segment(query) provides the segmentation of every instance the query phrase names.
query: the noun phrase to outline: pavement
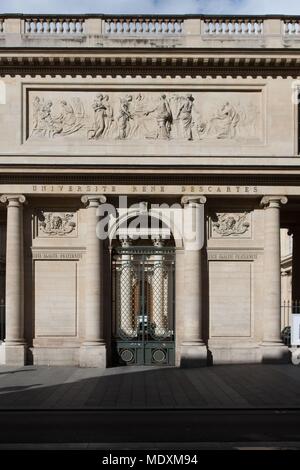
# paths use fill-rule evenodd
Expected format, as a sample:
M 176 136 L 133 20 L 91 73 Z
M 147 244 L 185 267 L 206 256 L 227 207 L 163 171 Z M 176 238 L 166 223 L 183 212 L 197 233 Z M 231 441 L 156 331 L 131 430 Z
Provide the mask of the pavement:
M 136 449 L 182 448 L 211 448 L 212 443 L 220 448 L 233 448 L 258 447 L 265 443 L 264 447 L 296 448 L 300 449 L 300 410 L 287 411 L 269 410 L 137 410 L 120 411 L 74 410 L 28 411 L 1 411 L 0 416 L 0 450 L 12 445 L 22 447 L 31 445 L 38 446 L 58 446 L 67 448 L 85 445 L 87 449 L 97 448 L 108 449 L 130 449 L 134 445 Z
M 0 367 L 0 410 L 87 410 L 91 409 L 104 410 L 138 409 L 143 410 L 151 409 L 166 410 L 195 409 L 199 410 L 214 409 L 300 409 L 300 367 L 291 365 L 235 365 L 231 366 L 219 366 L 197 369 L 162 368 L 148 367 L 118 367 L 104 370 L 69 367 L 43 367 L 29 366 L 20 368 Z
M 236 449 L 240 450 L 267 449 L 293 450 L 300 449 L 300 368 L 290 365 L 235 365 L 196 369 L 127 367 L 102 370 L 67 367 L 43 367 L 29 366 L 22 368 L 0 367 L 0 451 L 9 449 L 62 450 L 138 450 L 184 449 L 213 450 Z

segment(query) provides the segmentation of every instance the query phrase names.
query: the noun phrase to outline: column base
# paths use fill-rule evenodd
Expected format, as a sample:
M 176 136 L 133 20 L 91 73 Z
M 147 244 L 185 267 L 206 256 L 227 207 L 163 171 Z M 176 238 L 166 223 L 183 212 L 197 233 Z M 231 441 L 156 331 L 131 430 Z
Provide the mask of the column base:
M 208 364 L 208 353 L 206 345 L 203 343 L 186 343 L 181 344 L 180 367 L 185 368 L 193 368 L 206 367 Z
M 0 341 L 0 365 L 5 365 L 5 343 L 2 341 Z
M 243 364 L 260 364 L 262 361 L 262 355 L 260 345 L 251 341 L 236 339 L 218 338 L 220 339 L 210 339 L 208 342 L 210 365 L 220 365 Z
M 24 344 L 13 344 L 5 343 L 5 364 L 10 366 L 14 366 L 21 367 L 26 365 L 27 350 L 27 346 Z
M 289 363 L 291 354 L 290 353 L 289 348 L 282 343 L 278 342 L 279 343 L 265 342 L 261 344 L 262 363 L 269 364 L 280 364 Z
M 36 346 L 30 349 L 33 357 L 33 365 L 44 366 L 44 365 L 51 366 L 78 366 L 79 362 L 79 348 L 65 347 L 40 347 Z
M 106 345 L 82 345 L 80 349 L 79 356 L 79 361 L 80 367 L 101 368 L 106 368 L 107 359 L 106 358 Z

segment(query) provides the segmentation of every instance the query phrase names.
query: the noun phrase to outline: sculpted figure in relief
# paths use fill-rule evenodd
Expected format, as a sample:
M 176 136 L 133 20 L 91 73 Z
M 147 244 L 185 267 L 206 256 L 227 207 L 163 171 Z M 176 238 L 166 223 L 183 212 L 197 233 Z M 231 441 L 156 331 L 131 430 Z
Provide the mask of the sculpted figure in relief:
M 90 95 L 82 99 L 88 107 L 87 113 L 79 95 L 55 101 L 38 96 L 33 96 L 31 105 L 32 125 L 29 137 L 52 138 L 56 136 L 70 136 L 77 133 L 78 138 L 92 140 L 107 140 L 118 139 L 122 140 L 147 139 L 167 140 L 171 139 L 192 141 L 196 139 L 205 140 L 233 140 L 242 141 L 252 139 L 258 139 L 261 133 L 258 127 L 260 110 L 257 104 L 247 101 L 242 103 L 235 97 L 231 100 L 224 101 L 219 107 L 219 97 L 215 93 L 211 99 L 209 95 L 202 94 L 202 101 L 190 93 L 183 95 L 179 93 L 161 93 L 155 104 L 158 94 L 137 92 L 133 94 L 123 94 L 119 93 L 100 93 Z M 84 128 L 85 132 L 77 132 Z
M 83 105 L 79 98 L 74 98 L 72 105 L 64 100 L 60 101 L 61 109 L 60 115 L 56 116 L 53 113 L 53 104 L 51 100 L 46 101 L 42 100 L 38 97 L 35 97 L 33 101 L 33 122 L 32 135 L 47 137 L 51 138 L 58 134 L 65 135 L 69 135 L 78 131 L 84 124 L 84 118 L 85 114 Z
M 39 116 L 40 126 L 37 131 L 42 134 L 44 136 L 52 137 L 56 134 L 60 133 L 62 129 L 61 125 L 55 119 L 52 114 L 52 110 L 53 104 L 50 100 L 46 102 L 47 103 L 42 102 Z
M 183 103 L 179 110 L 177 115 L 177 119 L 181 119 L 183 129 L 184 137 L 188 139 L 189 140 L 193 140 L 193 135 L 192 131 L 193 123 L 193 117 L 192 115 L 194 98 L 191 94 L 187 94 L 184 99 Z
M 104 104 L 106 109 L 105 114 L 105 127 L 103 135 L 106 138 L 110 137 L 113 128 L 114 118 L 114 111 L 113 107 L 110 102 L 110 98 L 107 94 L 104 98 L 105 103 Z
M 57 134 L 68 135 L 72 134 L 78 131 L 84 124 L 83 120 L 85 115 L 83 104 L 79 98 L 74 98 L 72 101 L 72 105 L 64 100 L 60 101 L 61 107 L 61 113 L 54 121 L 56 124 L 56 128 L 53 132 L 53 135 Z M 58 126 L 61 124 L 61 127 Z
M 141 139 L 146 137 L 147 130 L 145 126 L 145 118 L 146 114 L 145 103 L 144 99 L 145 99 L 144 95 L 139 92 L 135 99 L 133 104 L 132 117 L 132 121 L 130 133 L 129 137 Z
M 179 111 L 183 103 L 184 98 L 181 96 L 175 93 L 174 93 L 170 96 L 169 100 L 171 111 L 173 118 L 173 120 L 171 132 L 171 137 L 175 139 L 183 138 L 183 131 L 180 118 L 178 116 Z
M 170 137 L 171 130 L 173 118 L 169 102 L 165 94 L 161 94 L 159 101 L 156 107 L 151 110 L 146 112 L 146 116 L 152 113 L 156 112 L 157 129 L 155 138 L 160 139 L 169 139 Z
M 103 136 L 105 128 L 105 115 L 106 107 L 103 102 L 104 101 L 104 97 L 102 94 L 98 94 L 95 99 L 93 103 L 92 107 L 94 111 L 94 128 L 89 135 L 90 140 L 91 139 L 97 139 Z
M 40 118 L 41 102 L 40 98 L 37 96 L 35 96 L 33 100 L 33 119 L 32 134 L 30 135 L 33 135 L 38 131 L 40 123 Z
M 226 102 L 213 117 L 208 120 L 198 124 L 198 132 L 200 138 L 206 137 L 210 137 L 218 139 L 224 139 L 228 138 L 233 139 L 236 134 L 236 128 L 240 120 L 240 117 L 235 107 L 228 102 Z
M 91 139 L 107 138 L 110 137 L 114 120 L 114 112 L 113 108 L 111 104 L 109 95 L 104 95 L 100 93 L 96 97 L 92 105 L 94 112 L 94 127 L 88 133 L 88 138 Z
M 132 96 L 130 95 L 126 95 L 126 96 L 120 99 L 120 104 L 119 115 L 117 120 L 118 124 L 118 138 L 123 140 L 127 138 L 130 132 L 130 120 L 133 120 L 133 117 L 130 111 L 130 104 L 132 101 Z

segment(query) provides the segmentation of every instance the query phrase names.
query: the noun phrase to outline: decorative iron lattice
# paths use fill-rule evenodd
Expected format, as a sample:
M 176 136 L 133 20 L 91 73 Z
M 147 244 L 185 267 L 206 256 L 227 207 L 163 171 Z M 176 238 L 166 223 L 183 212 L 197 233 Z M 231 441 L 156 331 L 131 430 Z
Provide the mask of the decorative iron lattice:
M 167 248 L 156 248 L 128 247 L 123 249 L 119 248 L 114 252 L 112 269 L 113 277 L 113 341 L 119 361 L 126 364 L 173 364 L 174 360 L 174 282 L 175 254 L 173 249 Z
M 154 265 L 151 276 L 152 304 L 151 318 L 152 322 L 151 336 L 156 339 L 162 339 L 172 335 L 172 331 L 169 328 L 169 324 L 168 320 L 169 314 L 169 289 L 168 291 L 169 277 L 168 272 L 162 261 Z
M 136 303 L 136 290 L 138 283 L 136 269 L 132 262 L 128 261 L 120 266 L 122 267 L 117 268 L 117 276 L 118 280 L 117 285 L 117 309 L 119 313 L 117 317 L 117 330 L 120 337 L 124 339 L 134 339 L 137 335 L 137 319 L 136 310 L 137 312 Z

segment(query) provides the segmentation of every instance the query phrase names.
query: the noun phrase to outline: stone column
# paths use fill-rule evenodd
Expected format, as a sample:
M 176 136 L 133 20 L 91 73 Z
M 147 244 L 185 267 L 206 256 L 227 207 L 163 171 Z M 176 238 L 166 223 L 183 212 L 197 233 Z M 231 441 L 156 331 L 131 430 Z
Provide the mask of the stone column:
M 184 290 L 185 299 L 182 323 L 183 340 L 181 347 L 181 367 L 197 367 L 207 365 L 207 348 L 203 340 L 202 323 L 202 251 L 204 240 L 204 205 L 206 201 L 206 197 L 200 197 L 184 196 L 181 201 L 184 206 Z
M 106 368 L 106 346 L 104 338 L 104 318 L 102 293 L 103 271 L 103 242 L 97 235 L 97 225 L 100 220 L 97 212 L 99 205 L 106 202 L 106 196 L 82 196 L 82 202 L 86 204 L 87 216 L 86 264 L 86 268 L 85 311 L 85 339 L 80 349 L 80 367 L 93 367 Z
M 132 256 L 129 252 L 125 254 L 122 254 L 121 263 L 122 269 L 120 275 L 120 329 L 125 336 L 129 338 L 134 338 L 137 334 L 137 327 L 134 326 L 133 296 L 133 275 Z M 128 237 L 120 240 L 123 249 L 129 248 L 131 245 L 131 241 Z
M 281 262 L 280 235 L 280 210 L 281 204 L 287 204 L 288 198 L 281 196 L 268 196 L 263 198 L 261 203 L 265 208 L 264 237 L 264 304 L 263 327 L 263 341 L 262 348 L 263 362 L 268 363 L 286 361 L 288 357 L 287 349 L 283 344 L 281 340 Z
M 281 269 L 281 295 L 282 293 L 281 302 L 281 331 L 285 327 L 290 325 L 290 318 L 289 318 L 291 311 L 292 300 L 291 291 L 291 279 L 292 275 L 290 270 L 285 270 Z
M 1 202 L 7 204 L 7 230 L 6 253 L 6 331 L 5 346 L 6 364 L 14 366 L 24 366 L 26 362 L 26 345 L 24 337 L 24 264 L 23 241 L 23 205 L 27 199 L 22 195 L 2 195 Z
M 167 286 L 168 279 L 164 279 L 164 268 L 163 264 L 164 260 L 164 257 L 162 253 L 159 252 L 153 256 L 154 264 L 152 283 L 152 313 L 153 317 L 152 320 L 155 325 L 155 335 L 158 337 L 164 337 L 168 330 L 168 316 L 167 318 L 168 311 L 165 305 L 168 305 L 168 284 Z M 164 241 L 161 236 L 157 236 L 153 238 L 153 245 L 157 248 L 163 248 L 164 244 Z
M 293 242 L 292 263 L 292 301 L 300 301 L 300 226 L 296 225 L 289 228 L 289 235 L 293 235 Z

